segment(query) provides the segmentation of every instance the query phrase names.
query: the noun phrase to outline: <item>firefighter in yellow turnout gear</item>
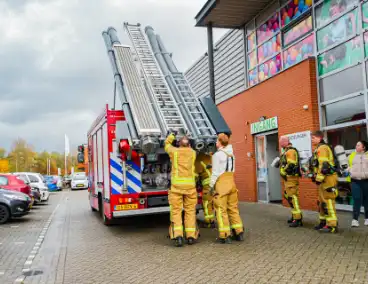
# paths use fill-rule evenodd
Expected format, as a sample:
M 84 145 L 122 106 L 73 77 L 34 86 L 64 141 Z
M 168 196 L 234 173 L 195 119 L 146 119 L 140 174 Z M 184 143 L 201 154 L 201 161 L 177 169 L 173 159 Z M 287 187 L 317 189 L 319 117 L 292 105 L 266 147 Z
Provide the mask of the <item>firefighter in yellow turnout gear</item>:
M 195 165 L 196 171 L 202 185 L 203 192 L 202 199 L 202 203 L 205 221 L 205 227 L 214 228 L 214 220 L 215 218 L 213 206 L 213 198 L 209 191 L 210 191 L 210 181 L 212 173 L 211 166 L 211 156 L 203 153 L 199 153 L 197 157 Z
M 213 196 L 213 200 L 216 213 L 217 223 L 219 234 L 219 241 L 222 243 L 231 243 L 231 238 L 233 237 L 239 241 L 244 241 L 243 232 L 244 230 L 238 207 L 238 191 L 236 187 L 234 177 L 235 165 L 235 161 L 232 147 L 229 143 L 229 137 L 225 134 L 219 134 L 216 146 L 217 146 L 218 150 L 212 157 L 212 173 L 210 183 L 210 191 Z M 232 229 L 233 235 L 231 232 Z
M 175 135 L 170 133 L 165 142 L 165 150 L 168 154 L 170 158 L 172 166 L 171 173 L 171 187 L 169 192 L 170 216 L 170 222 L 169 234 L 171 239 L 175 241 L 176 246 L 182 246 L 184 241 L 182 213 L 183 207 L 185 212 L 184 219 L 184 230 L 187 241 L 191 246 L 198 237 L 199 233 L 196 221 L 196 216 L 197 194 L 195 182 L 195 165 L 196 155 L 195 151 L 191 149 L 189 139 L 184 136 L 179 142 L 179 147 L 174 147 L 172 144 L 175 139 Z
M 284 196 L 287 201 L 292 209 L 292 218 L 288 221 L 290 227 L 297 227 L 302 226 L 302 213 L 300 209 L 299 200 L 299 191 L 300 165 L 299 156 L 297 150 L 293 148 L 288 137 L 286 136 L 281 136 L 279 142 L 280 146 L 282 147 L 283 151 L 280 158 L 280 174 L 284 181 L 285 190 L 284 192 Z
M 317 230 L 328 233 L 335 233 L 337 230 L 337 225 L 338 223 L 335 206 L 335 200 L 338 195 L 337 185 L 338 179 L 335 167 L 334 155 L 330 146 L 325 143 L 323 139 L 323 134 L 321 131 L 312 132 L 312 141 L 318 145 L 314 152 L 311 164 L 314 174 L 312 179 L 318 186 L 319 223 L 315 228 Z

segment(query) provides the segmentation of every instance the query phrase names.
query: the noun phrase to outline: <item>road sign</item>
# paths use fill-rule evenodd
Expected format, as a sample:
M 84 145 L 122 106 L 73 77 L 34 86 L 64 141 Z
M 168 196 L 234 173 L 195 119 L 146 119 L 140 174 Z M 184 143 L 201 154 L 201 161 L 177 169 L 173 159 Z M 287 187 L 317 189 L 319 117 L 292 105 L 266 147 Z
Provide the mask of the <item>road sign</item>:
M 8 173 L 9 171 L 9 161 L 6 159 L 0 159 L 0 172 L 3 173 Z

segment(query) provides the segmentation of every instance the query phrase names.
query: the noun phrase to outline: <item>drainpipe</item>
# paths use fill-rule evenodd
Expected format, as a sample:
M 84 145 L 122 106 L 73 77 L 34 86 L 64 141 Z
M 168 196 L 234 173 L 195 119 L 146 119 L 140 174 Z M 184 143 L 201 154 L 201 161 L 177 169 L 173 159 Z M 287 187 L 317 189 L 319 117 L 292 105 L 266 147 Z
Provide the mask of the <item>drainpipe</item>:
M 208 46 L 208 54 L 209 74 L 209 79 L 210 91 L 210 95 L 214 103 L 216 102 L 215 99 L 215 86 L 214 67 L 214 59 L 213 38 L 213 34 L 212 23 L 210 22 L 207 26 Z

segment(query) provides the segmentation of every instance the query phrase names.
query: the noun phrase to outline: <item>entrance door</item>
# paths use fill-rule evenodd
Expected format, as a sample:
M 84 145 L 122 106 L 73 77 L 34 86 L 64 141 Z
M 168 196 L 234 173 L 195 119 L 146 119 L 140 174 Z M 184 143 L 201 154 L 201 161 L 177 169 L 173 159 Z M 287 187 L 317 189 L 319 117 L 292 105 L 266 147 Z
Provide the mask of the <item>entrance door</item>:
M 281 181 L 279 169 L 272 167 L 271 164 L 274 159 L 279 156 L 279 150 L 278 135 L 277 133 L 268 135 L 266 137 L 267 142 L 266 147 L 266 157 L 268 172 L 268 180 L 269 202 L 282 202 L 282 194 Z
M 258 201 L 267 203 L 270 202 L 278 202 L 282 200 L 281 186 L 280 179 L 279 170 L 270 166 L 272 162 L 279 155 L 278 146 L 278 136 L 277 132 L 272 132 L 270 133 L 266 133 L 255 137 L 256 141 L 256 155 L 257 177 Z

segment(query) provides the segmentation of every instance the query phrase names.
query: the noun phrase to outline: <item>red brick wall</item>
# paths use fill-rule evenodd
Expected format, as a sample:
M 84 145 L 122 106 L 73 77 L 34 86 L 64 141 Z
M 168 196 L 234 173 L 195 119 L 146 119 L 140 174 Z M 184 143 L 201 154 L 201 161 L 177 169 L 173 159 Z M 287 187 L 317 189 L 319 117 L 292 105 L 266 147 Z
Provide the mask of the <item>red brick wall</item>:
M 232 131 L 231 142 L 233 145 L 237 159 L 236 166 L 236 180 L 239 191 L 240 201 L 257 202 L 256 170 L 255 157 L 255 143 L 250 131 L 250 124 L 259 121 L 260 116 L 265 116 L 268 118 L 278 116 L 278 136 L 303 131 L 319 129 L 315 59 L 309 59 L 242 93 L 220 104 L 219 108 Z M 300 187 L 300 203 L 302 208 L 307 209 L 316 209 L 317 192 L 316 186 L 308 180 L 302 179 Z M 303 105 L 309 105 L 308 111 L 303 109 Z M 248 152 L 252 152 L 252 158 L 247 157 Z

